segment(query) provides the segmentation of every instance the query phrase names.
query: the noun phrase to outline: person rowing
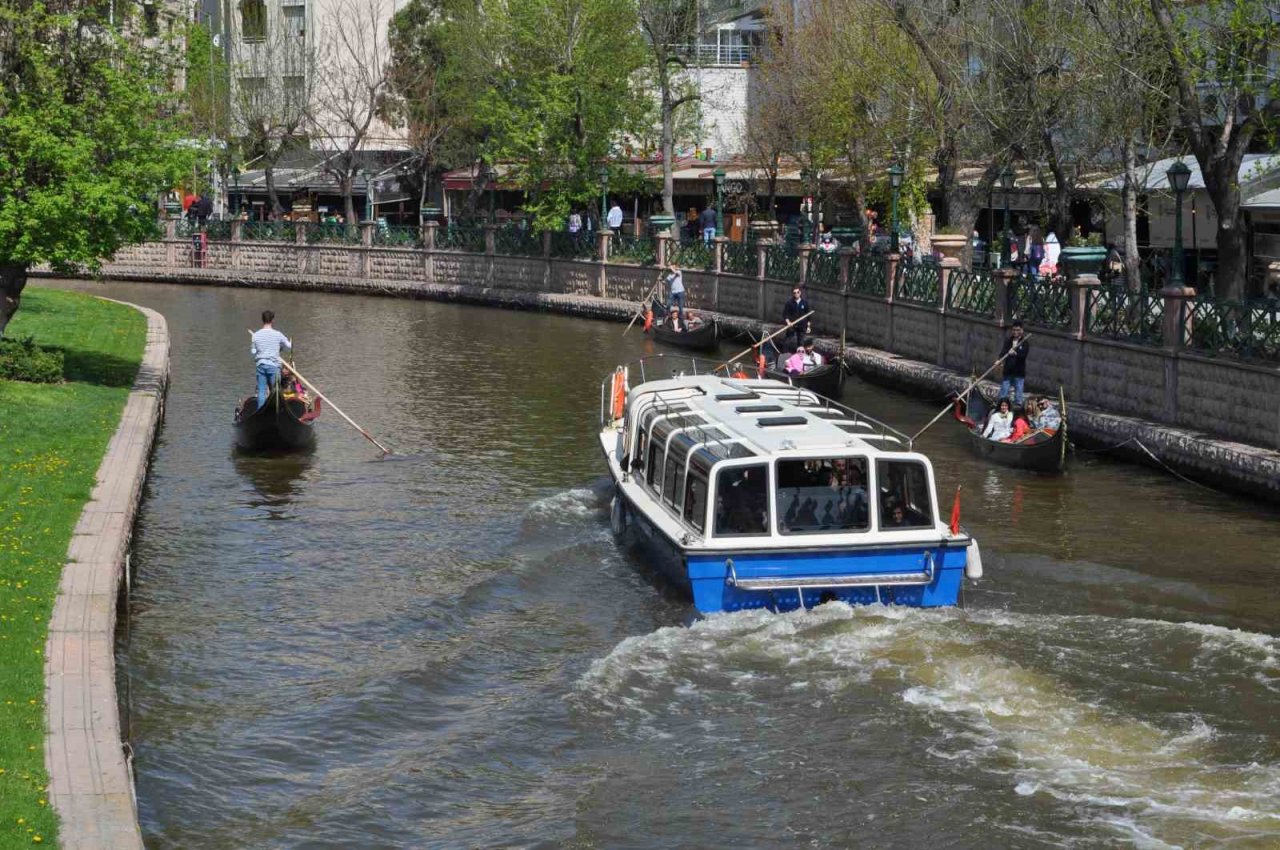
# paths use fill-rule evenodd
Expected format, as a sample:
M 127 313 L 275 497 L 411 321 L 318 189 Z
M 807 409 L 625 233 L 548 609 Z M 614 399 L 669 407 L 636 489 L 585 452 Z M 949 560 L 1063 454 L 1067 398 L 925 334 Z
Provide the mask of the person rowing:
M 292 344 L 288 337 L 273 327 L 275 314 L 270 310 L 264 310 L 261 315 L 262 327 L 252 334 L 251 353 L 255 360 L 255 369 L 257 385 L 257 407 L 262 408 L 271 392 L 275 390 L 279 383 L 281 372 L 281 351 L 292 351 Z

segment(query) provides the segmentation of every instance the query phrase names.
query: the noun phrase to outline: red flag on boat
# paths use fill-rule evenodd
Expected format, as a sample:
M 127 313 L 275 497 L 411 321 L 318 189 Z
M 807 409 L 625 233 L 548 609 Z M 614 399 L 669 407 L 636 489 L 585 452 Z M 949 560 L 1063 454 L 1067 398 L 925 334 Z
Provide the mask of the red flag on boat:
M 958 485 L 956 491 L 951 512 L 950 523 L 950 530 L 953 535 L 959 534 L 960 526 L 960 519 L 961 503 L 960 494 L 961 486 Z
M 645 312 L 644 327 L 644 332 L 648 332 L 652 329 L 654 318 L 652 307 L 648 307 Z
M 759 378 L 764 379 L 767 367 L 767 362 L 765 356 L 762 351 L 758 351 L 756 359 L 757 370 Z

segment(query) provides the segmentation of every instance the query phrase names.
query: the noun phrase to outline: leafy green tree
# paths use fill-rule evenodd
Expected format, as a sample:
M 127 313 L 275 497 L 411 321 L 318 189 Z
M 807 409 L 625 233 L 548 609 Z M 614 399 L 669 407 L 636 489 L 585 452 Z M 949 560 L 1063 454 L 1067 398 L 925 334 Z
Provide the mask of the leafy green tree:
M 159 54 L 129 40 L 108 26 L 94 4 L 52 0 L 9 7 L 0 18 L 0 224 L 0 335 L 17 309 L 31 265 L 48 263 L 58 270 L 82 265 L 93 269 L 123 245 L 155 236 L 155 199 L 187 173 L 200 153 L 184 143 L 177 100 L 168 86 L 169 73 Z
M 690 67 L 690 56 L 686 49 L 696 44 L 698 37 L 698 0 L 637 0 L 639 22 L 646 40 L 648 70 L 657 93 L 662 171 L 661 197 L 664 214 L 675 216 L 673 201 L 674 190 L 673 171 L 675 144 L 680 118 L 699 98 L 697 88 L 685 73 Z
M 518 4 L 486 0 L 470 23 L 466 38 L 477 48 L 475 67 L 484 69 L 487 85 L 477 93 L 477 119 L 485 138 L 480 152 L 488 162 L 506 164 L 509 179 L 524 189 L 528 197 L 525 207 L 539 230 L 559 227 L 573 207 L 591 205 L 598 193 L 600 169 L 627 135 L 637 135 L 648 123 L 648 97 L 638 71 L 646 61 L 634 0 L 524 0 Z

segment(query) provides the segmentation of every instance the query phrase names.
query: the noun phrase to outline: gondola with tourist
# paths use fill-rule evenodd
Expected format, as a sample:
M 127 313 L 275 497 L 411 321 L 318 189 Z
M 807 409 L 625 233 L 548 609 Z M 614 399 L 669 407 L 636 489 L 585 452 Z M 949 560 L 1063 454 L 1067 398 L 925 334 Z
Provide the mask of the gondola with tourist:
M 236 447 L 246 451 L 295 451 L 313 448 L 316 439 L 313 424 L 321 413 L 321 400 L 307 393 L 301 383 L 290 381 L 287 377 L 268 395 L 264 404 L 259 406 L 256 394 L 246 396 L 237 407 L 233 417 Z
M 788 372 L 779 362 L 766 370 L 766 377 L 786 383 L 799 388 L 809 390 L 830 399 L 839 399 L 843 375 L 843 365 L 837 361 L 832 361 L 799 373 Z
M 1066 467 L 1068 442 L 1065 400 L 1059 395 L 1060 426 L 1052 431 L 1033 431 L 1030 436 L 1019 442 L 1006 442 L 983 437 L 983 428 L 993 408 L 977 388 L 954 400 L 954 418 L 966 427 L 972 452 L 980 458 L 1005 466 L 1048 473 L 1061 473 Z
M 654 340 L 688 350 L 707 352 L 717 351 L 718 345 L 718 332 L 715 320 L 694 315 L 691 311 L 686 311 L 686 329 L 680 330 L 672 327 L 669 319 L 663 318 L 652 325 L 651 332 Z M 656 311 L 661 316 L 662 305 L 655 303 Z
M 758 608 L 789 610 L 838 599 L 851 604 L 882 603 L 930 607 L 957 604 L 964 577 L 979 578 L 981 565 L 976 541 L 959 526 L 958 503 L 949 522 L 943 521 L 930 460 L 912 449 L 910 438 L 869 417 L 810 392 L 775 380 L 689 373 L 667 358 L 651 358 L 617 369 L 603 381 L 600 441 L 614 482 L 611 523 L 617 534 L 631 534 L 650 551 L 660 572 L 688 594 L 701 613 Z

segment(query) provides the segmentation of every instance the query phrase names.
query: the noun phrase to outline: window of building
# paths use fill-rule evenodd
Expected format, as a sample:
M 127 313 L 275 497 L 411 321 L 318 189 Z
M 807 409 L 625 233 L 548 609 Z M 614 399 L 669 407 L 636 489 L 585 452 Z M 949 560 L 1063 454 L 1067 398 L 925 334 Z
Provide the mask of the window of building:
M 876 465 L 877 485 L 879 493 L 880 529 L 884 531 L 912 528 L 931 527 L 933 523 L 932 504 L 932 493 L 926 468 L 923 463 L 916 461 L 892 460 L 879 460 Z
M 762 465 L 725 469 L 718 473 L 714 528 L 716 536 L 768 535 L 769 531 L 768 483 L 768 466 Z
M 305 21 L 306 15 L 306 8 L 302 5 L 286 5 L 282 9 L 286 36 L 295 39 L 304 39 L 306 27 Z
M 266 108 L 267 88 L 267 82 L 265 77 L 241 77 L 239 81 L 242 101 L 251 113 L 259 114 Z
M 779 515 L 779 529 L 782 534 L 841 533 L 869 530 L 870 525 L 866 459 L 858 456 L 801 460 L 786 460 L 777 462 L 776 504 Z
M 264 0 L 240 0 L 239 8 L 241 15 L 241 39 L 246 42 L 264 41 L 267 36 L 267 12 Z
M 287 76 L 282 78 L 283 92 L 286 107 L 290 109 L 300 109 L 304 104 L 304 84 L 305 78 L 301 76 Z

